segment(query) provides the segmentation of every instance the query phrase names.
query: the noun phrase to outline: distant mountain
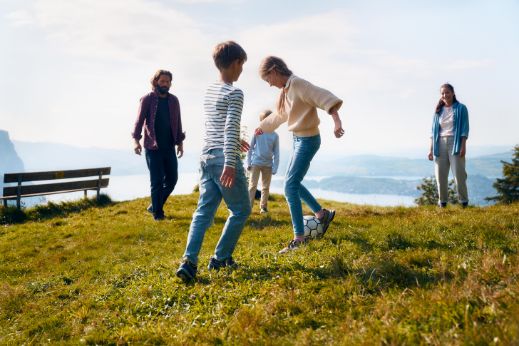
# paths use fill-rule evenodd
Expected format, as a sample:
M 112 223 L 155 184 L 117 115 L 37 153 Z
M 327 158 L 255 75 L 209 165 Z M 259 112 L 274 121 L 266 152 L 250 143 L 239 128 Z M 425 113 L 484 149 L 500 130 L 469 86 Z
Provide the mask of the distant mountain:
M 9 133 L 4 130 L 0 130 L 0 195 L 3 195 L 3 177 L 5 173 L 9 173 L 24 172 L 25 170 L 24 163 L 18 154 L 13 143 L 9 137 Z M 45 197 L 33 197 L 29 198 L 22 199 L 22 204 L 26 206 L 37 204 L 45 201 Z M 9 200 L 9 205 L 13 204 L 13 202 Z
M 316 179 L 309 178 L 304 180 L 305 187 L 349 194 L 366 194 L 389 195 L 396 195 L 418 197 L 421 193 L 416 189 L 423 181 L 419 179 L 378 178 L 372 177 L 338 176 L 326 177 L 328 178 Z M 469 194 L 470 203 L 478 205 L 487 205 L 492 204 L 484 199 L 497 193 L 492 186 L 494 180 L 488 178 L 480 175 L 469 175 L 467 182 Z M 272 186 L 281 187 L 284 182 L 277 180 L 272 183 Z
M 43 143 L 15 141 L 15 146 L 20 156 L 24 160 L 27 171 L 55 170 L 62 169 L 74 169 L 109 166 L 112 167 L 112 175 L 123 175 L 148 174 L 144 152 L 139 156 L 133 152 L 133 148 L 129 146 L 127 150 L 117 149 L 95 148 L 97 147 L 86 148 L 68 145 L 53 143 Z M 196 156 L 187 154 L 179 162 L 179 172 L 191 172 L 197 170 L 194 160 Z
M 316 157 L 312 162 L 309 174 L 316 176 L 333 176 L 337 175 L 358 176 L 383 177 L 426 177 L 434 174 L 434 164 L 426 159 L 413 159 L 398 157 L 390 157 L 370 155 L 360 155 L 358 156 L 349 156 L 330 158 L 331 157 L 324 158 Z M 499 177 L 502 173 L 502 165 L 501 160 L 510 160 L 512 156 L 512 150 L 506 152 L 471 158 L 467 158 L 467 172 L 471 175 L 479 175 L 489 177 Z
M 24 165 L 22 160 L 18 155 L 12 142 L 9 137 L 9 133 L 4 130 L 0 130 L 0 194 L 2 194 L 3 184 L 3 177 L 4 173 L 9 172 L 24 172 Z
M 4 130 L 0 130 L 0 151 L 1 155 L 0 166 L 0 171 L 3 175 L 3 173 L 9 170 L 20 171 L 24 171 L 24 165 L 21 159 L 16 152 L 15 147 L 12 141 L 10 140 L 8 132 Z
M 117 175 L 148 174 L 144 154 L 140 157 L 134 154 L 130 145 L 127 149 L 86 148 L 54 143 L 41 143 L 14 141 L 16 150 L 23 161 L 28 171 L 41 170 L 72 169 L 99 166 L 112 166 L 112 174 Z M 308 175 L 317 176 L 358 176 L 377 177 L 414 177 L 419 178 L 429 176 L 435 172 L 433 163 L 424 158 L 422 159 L 368 155 L 344 156 L 327 156 L 320 153 L 313 160 Z M 500 176 L 502 167 L 501 160 L 510 160 L 512 153 L 510 148 L 510 152 L 467 158 L 467 170 L 470 175 L 480 175 L 494 178 Z M 185 151 L 184 157 L 179 160 L 179 172 L 197 172 L 199 167 L 197 150 Z M 282 150 L 279 171 L 284 172 L 288 163 L 290 152 Z
M 326 177 L 319 181 L 313 180 L 307 181 L 308 186 L 336 192 L 363 194 L 384 194 L 417 196 L 418 192 L 416 188 L 422 178 L 434 175 L 434 164 L 426 159 L 369 155 L 343 156 L 332 156 L 322 152 L 313 160 L 307 176 L 317 176 Z M 125 149 L 88 148 L 52 143 L 39 143 L 14 141 L 14 148 L 6 131 L 1 131 L 0 136 L 0 146 L 2 157 L 0 169 L 11 172 L 22 170 L 32 171 L 83 168 L 101 166 L 112 166 L 112 175 L 148 174 L 144 156 L 135 155 L 130 145 Z M 490 153 L 486 156 L 468 157 L 467 164 L 469 191 L 472 203 L 485 204 L 484 198 L 495 193 L 492 187 L 493 181 L 502 174 L 502 160 L 509 161 L 512 156 L 512 147 L 509 152 L 494 153 L 489 149 L 479 148 L 479 152 Z M 186 151 L 183 158 L 179 160 L 179 170 L 180 174 L 197 172 L 199 167 L 197 150 Z M 282 150 L 278 176 L 284 174 L 290 155 L 289 151 Z

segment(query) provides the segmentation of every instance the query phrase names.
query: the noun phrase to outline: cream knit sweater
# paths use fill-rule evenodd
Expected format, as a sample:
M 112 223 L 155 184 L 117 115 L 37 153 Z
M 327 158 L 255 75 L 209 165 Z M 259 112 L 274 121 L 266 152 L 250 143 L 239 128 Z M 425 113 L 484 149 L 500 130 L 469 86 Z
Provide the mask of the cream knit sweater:
M 338 110 L 341 106 L 343 101 L 328 91 L 318 87 L 305 80 L 292 74 L 287 81 L 285 88 L 286 92 L 285 111 L 272 114 L 260 122 L 259 128 L 266 132 L 274 132 L 282 123 L 287 122 L 288 130 L 293 132 L 296 136 L 307 137 L 319 134 L 319 130 L 318 126 L 320 122 L 317 113 L 316 107 L 324 110 L 329 113 L 332 108 Z

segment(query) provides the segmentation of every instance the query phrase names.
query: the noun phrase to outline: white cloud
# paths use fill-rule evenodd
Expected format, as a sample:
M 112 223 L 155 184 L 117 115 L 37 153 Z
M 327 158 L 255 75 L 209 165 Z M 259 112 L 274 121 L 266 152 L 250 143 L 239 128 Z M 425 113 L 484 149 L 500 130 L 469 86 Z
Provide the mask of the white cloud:
M 5 19 L 10 22 L 13 26 L 18 27 L 29 25 L 34 23 L 34 19 L 30 12 L 29 12 L 25 10 L 16 10 L 5 15 Z
M 36 25 L 45 31 L 53 44 L 71 54 L 84 58 L 92 58 L 109 59 L 117 61 L 148 61 L 151 56 L 171 55 L 173 46 L 175 52 L 183 52 L 172 57 L 173 60 L 190 59 L 205 48 L 205 37 L 200 30 L 196 21 L 176 10 L 154 2 L 139 0 L 123 0 L 101 1 L 77 0 L 68 1 L 52 0 L 38 0 L 30 11 Z

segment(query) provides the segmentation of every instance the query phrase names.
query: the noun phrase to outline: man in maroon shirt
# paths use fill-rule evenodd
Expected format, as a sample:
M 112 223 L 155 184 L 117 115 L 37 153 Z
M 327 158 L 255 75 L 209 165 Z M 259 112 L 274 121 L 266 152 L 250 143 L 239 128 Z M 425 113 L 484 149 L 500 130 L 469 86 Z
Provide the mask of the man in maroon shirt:
M 141 98 L 137 117 L 132 134 L 134 141 L 134 150 L 137 155 L 141 155 L 142 149 L 140 142 L 144 126 L 144 146 L 147 165 L 150 172 L 151 196 L 151 204 L 148 208 L 148 212 L 152 212 L 155 220 L 164 220 L 163 206 L 176 185 L 178 178 L 178 165 L 177 158 L 183 157 L 183 142 L 185 134 L 182 130 L 180 108 L 178 98 L 168 92 L 171 86 L 172 76 L 171 72 L 164 70 L 158 70 L 151 79 L 152 91 Z

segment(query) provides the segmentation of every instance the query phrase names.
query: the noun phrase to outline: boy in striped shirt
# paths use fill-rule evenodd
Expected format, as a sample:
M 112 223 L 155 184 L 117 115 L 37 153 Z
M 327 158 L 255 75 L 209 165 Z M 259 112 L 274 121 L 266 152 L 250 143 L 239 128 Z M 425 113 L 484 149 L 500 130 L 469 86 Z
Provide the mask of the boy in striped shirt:
M 182 263 L 175 274 L 185 282 L 192 281 L 196 277 L 198 257 L 206 230 L 213 224 L 215 214 L 222 199 L 224 200 L 230 212 L 217 245 L 208 265 L 208 270 L 217 270 L 223 267 L 236 267 L 232 254 L 251 210 L 248 194 L 248 186 L 240 156 L 240 149 L 248 150 L 248 144 L 240 140 L 240 126 L 243 103 L 243 92 L 232 84 L 239 78 L 247 56 L 242 47 L 233 41 L 229 41 L 218 44 L 215 48 L 213 54 L 214 62 L 220 73 L 220 80 L 208 86 L 204 101 L 204 116 L 205 124 L 204 145 L 200 159 L 201 173 L 199 184 L 200 195 L 197 208 L 193 215 Z

